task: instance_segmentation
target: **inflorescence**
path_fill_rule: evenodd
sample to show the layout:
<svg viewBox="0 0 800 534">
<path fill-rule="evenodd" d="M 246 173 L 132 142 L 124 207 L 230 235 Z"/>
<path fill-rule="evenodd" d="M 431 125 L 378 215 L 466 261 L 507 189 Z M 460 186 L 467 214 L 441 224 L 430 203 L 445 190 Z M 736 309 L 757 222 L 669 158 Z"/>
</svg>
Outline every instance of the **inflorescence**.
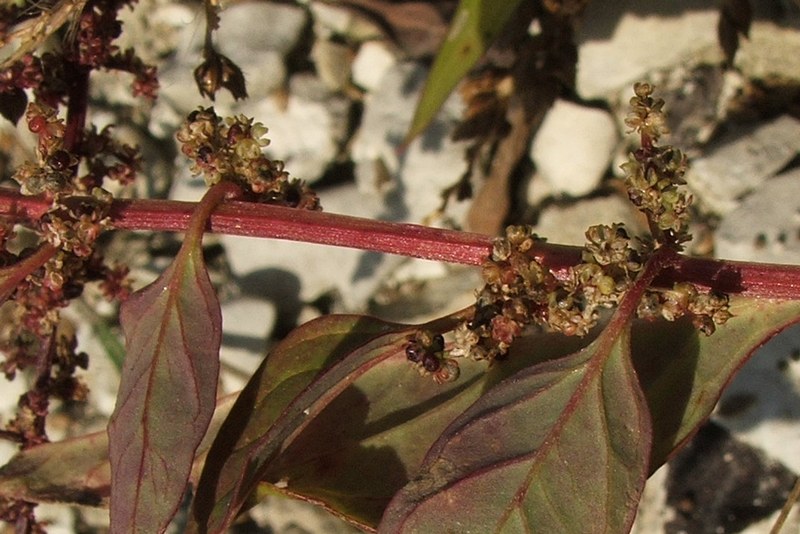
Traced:
<svg viewBox="0 0 800 534">
<path fill-rule="evenodd" d="M 320 209 L 318 197 L 303 182 L 290 178 L 281 161 L 270 159 L 263 154 L 262 149 L 269 144 L 266 126 L 242 115 L 225 119 L 218 116 L 212 108 L 201 108 L 190 113 L 177 135 L 183 153 L 193 160 L 192 172 L 202 174 L 207 184 L 212 185 L 224 180 L 235 183 L 242 187 L 248 200 L 314 210 Z"/>
<path fill-rule="evenodd" d="M 691 197 L 681 186 L 685 184 L 683 176 L 687 168 L 686 157 L 678 150 L 668 146 L 658 147 L 655 142 L 668 131 L 663 110 L 664 101 L 652 97 L 653 86 L 647 84 L 636 84 L 626 125 L 640 134 L 641 146 L 622 166 L 630 200 L 647 216 L 652 236 L 645 238 L 631 238 L 622 224 L 592 226 L 588 229 L 581 263 L 570 268 L 566 276 L 558 278 L 544 265 L 536 260 L 533 253 L 539 238 L 527 226 L 508 226 L 505 237 L 495 240 L 491 256 L 483 265 L 484 286 L 478 293 L 472 317 L 456 326 L 447 350 L 442 335 L 423 330 L 410 339 L 406 347 L 406 356 L 423 372 L 433 373 L 437 381 L 443 381 L 438 371 L 443 364 L 449 366 L 447 376 L 457 376 L 455 358 L 467 357 L 492 362 L 506 356 L 514 340 L 532 326 L 566 335 L 586 336 L 598 322 L 603 310 L 618 305 L 651 258 L 661 249 L 678 252 L 691 237 L 688 231 Z M 703 292 L 691 283 L 678 283 L 672 288 L 648 287 L 637 309 L 637 317 L 651 320 L 661 318 L 672 321 L 684 316 L 690 316 L 694 326 L 707 335 L 730 318 L 727 296 L 711 292 Z"/>
</svg>

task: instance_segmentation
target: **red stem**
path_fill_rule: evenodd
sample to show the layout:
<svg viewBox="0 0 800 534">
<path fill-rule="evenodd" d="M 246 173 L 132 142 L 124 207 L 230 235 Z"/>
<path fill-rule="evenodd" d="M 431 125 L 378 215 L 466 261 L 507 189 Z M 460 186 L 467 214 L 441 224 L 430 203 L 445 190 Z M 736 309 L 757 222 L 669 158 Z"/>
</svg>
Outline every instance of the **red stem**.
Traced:
<svg viewBox="0 0 800 534">
<path fill-rule="evenodd" d="M 491 237 L 479 234 L 352 217 L 348 216 L 236 201 L 225 201 L 212 213 L 207 230 L 216 233 L 254 237 L 282 239 L 375 251 L 425 259 L 480 266 L 491 251 Z M 722 292 L 764 298 L 800 299 L 800 267 L 796 266 L 739 262 L 678 256 L 674 264 L 657 277 L 655 284 L 668 286 L 677 281 L 688 281 Z M 115 200 L 110 212 L 111 226 L 116 229 L 163 231 L 186 231 L 197 203 L 162 200 Z M 0 188 L 0 217 L 11 217 L 18 221 L 36 221 L 50 208 L 46 200 L 38 197 L 26 197 L 13 190 Z M 536 258 L 555 272 L 557 276 L 564 276 L 569 267 L 581 261 L 581 247 L 542 243 L 537 246 Z"/>
</svg>

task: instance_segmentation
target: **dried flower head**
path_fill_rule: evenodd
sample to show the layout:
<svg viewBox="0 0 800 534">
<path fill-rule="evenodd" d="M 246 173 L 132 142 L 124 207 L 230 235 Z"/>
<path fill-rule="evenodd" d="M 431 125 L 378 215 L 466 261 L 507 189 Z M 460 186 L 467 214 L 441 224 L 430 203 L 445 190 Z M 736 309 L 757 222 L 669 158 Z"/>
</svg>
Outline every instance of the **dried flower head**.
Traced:
<svg viewBox="0 0 800 534">
<path fill-rule="evenodd" d="M 206 48 L 204 55 L 204 61 L 194 70 L 194 77 L 201 95 L 208 97 L 213 101 L 217 92 L 222 88 L 227 89 L 236 100 L 247 98 L 245 79 L 241 69 L 231 60 L 226 56 L 219 53 L 212 48 Z"/>
<path fill-rule="evenodd" d="M 652 99 L 653 86 L 641 83 L 634 86 L 636 95 L 631 100 L 631 110 L 626 120 L 627 125 L 640 134 L 641 148 L 630 155 L 628 161 L 621 166 L 630 201 L 647 216 L 653 237 L 658 243 L 679 250 L 684 242 L 690 239 L 688 228 L 692 196 L 681 186 L 685 185 L 684 175 L 687 169 L 687 159 L 680 151 L 670 146 L 660 147 L 654 145 L 661 135 L 668 133 L 663 109 L 664 101 Z"/>
<path fill-rule="evenodd" d="M 290 177 L 282 162 L 268 158 L 262 151 L 270 142 L 265 136 L 268 130 L 264 125 L 242 115 L 221 119 L 212 108 L 201 108 L 190 113 L 175 137 L 181 142 L 181 151 L 194 161 L 191 167 L 192 172 L 203 175 L 207 184 L 212 185 L 222 180 L 226 180 L 239 184 L 252 200 L 307 209 L 319 209 L 318 198 L 304 183 Z"/>
</svg>

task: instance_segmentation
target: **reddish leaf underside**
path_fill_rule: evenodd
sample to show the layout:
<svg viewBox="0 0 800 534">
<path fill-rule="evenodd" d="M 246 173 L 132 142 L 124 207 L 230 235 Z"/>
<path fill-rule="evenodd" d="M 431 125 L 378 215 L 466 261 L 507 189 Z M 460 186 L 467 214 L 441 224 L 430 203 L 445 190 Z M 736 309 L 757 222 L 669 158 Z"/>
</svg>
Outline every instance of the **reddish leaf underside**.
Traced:
<svg viewBox="0 0 800 534">
<path fill-rule="evenodd" d="M 412 327 L 392 324 L 366 317 L 350 316 L 327 316 L 311 322 L 295 330 L 273 350 L 242 391 L 210 451 L 198 487 L 193 506 L 193 521 L 190 531 L 224 533 L 257 484 L 269 463 L 294 436 L 344 389 L 376 363 L 399 353 Z"/>
<path fill-rule="evenodd" d="M 723 390 L 737 370 L 746 362 L 756 349 L 777 333 L 800 319 L 800 300 L 777 300 L 731 297 L 731 311 L 735 316 L 709 337 L 697 332 L 687 320 L 671 323 L 662 322 L 637 324 L 633 330 L 632 342 L 635 366 L 650 408 L 653 424 L 653 450 L 651 458 L 651 472 L 661 466 L 672 451 L 690 437 L 711 413 Z"/>
<path fill-rule="evenodd" d="M 554 334 L 530 335 L 516 345 L 509 359 L 487 370 L 486 362 L 460 360 L 461 374 L 457 381 L 438 385 L 429 377 L 420 376 L 403 358 L 390 358 L 376 366 L 355 381 L 325 408 L 281 454 L 269 467 L 263 480 L 279 484 L 281 492 L 320 504 L 334 513 L 366 529 L 376 528 L 390 500 L 419 468 L 426 453 L 445 428 L 491 386 L 523 368 L 535 363 L 568 355 L 588 344 L 588 340 Z"/>
<path fill-rule="evenodd" d="M 202 261 L 202 251 L 196 246 L 182 249 L 175 261 L 154 283 L 128 300 L 121 311 L 121 323 L 126 335 L 126 354 L 116 408 L 109 424 L 109 451 L 112 468 L 111 517 L 113 532 L 163 532 L 181 502 L 197 446 L 205 434 L 214 408 L 219 364 L 218 355 L 221 338 L 221 318 L 218 302 Z"/>
<path fill-rule="evenodd" d="M 206 221 L 214 207 L 233 186 L 222 183 L 209 190 L 193 216 L 189 231 L 176 258 L 155 282 L 132 295 L 121 307 L 120 320 L 126 339 L 126 352 L 116 406 L 108 427 L 111 470 L 111 531 L 117 533 L 155 533 L 164 531 L 181 503 L 198 447 L 207 430 L 214 411 L 219 367 L 218 355 L 221 341 L 222 320 L 219 303 L 204 264 L 201 243 Z"/>
<path fill-rule="evenodd" d="M 631 525 L 646 475 L 650 444 L 650 425 L 646 406 L 630 360 L 629 328 L 608 329 L 588 347 L 568 357 L 534 366 L 498 384 L 459 417 L 432 447 L 417 478 L 411 481 L 390 503 L 378 532 L 625 532 Z"/>
</svg>

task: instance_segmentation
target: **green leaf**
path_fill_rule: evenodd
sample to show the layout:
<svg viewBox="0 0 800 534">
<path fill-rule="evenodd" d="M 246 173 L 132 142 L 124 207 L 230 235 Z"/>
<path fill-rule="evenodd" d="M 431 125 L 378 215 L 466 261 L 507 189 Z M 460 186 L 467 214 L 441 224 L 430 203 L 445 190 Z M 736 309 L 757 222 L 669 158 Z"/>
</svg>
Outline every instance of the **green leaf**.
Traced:
<svg viewBox="0 0 800 534">
<path fill-rule="evenodd" d="M 708 417 L 732 376 L 767 339 L 800 318 L 800 301 L 731 297 L 731 311 L 735 316 L 710 336 L 700 335 L 687 319 L 672 323 L 662 322 L 637 324 L 633 331 L 634 364 L 646 396 L 653 422 L 653 450 L 651 460 L 651 470 L 658 468 L 673 450 L 687 440 Z"/>
<path fill-rule="evenodd" d="M 446 38 L 435 60 L 416 110 L 406 140 L 410 141 L 428 126 L 456 85 L 469 71 L 486 51 L 519 5 L 520 0 L 461 0 Z"/>
<path fill-rule="evenodd" d="M 176 258 L 155 282 L 132 295 L 121 307 L 120 320 L 126 339 L 126 353 L 116 405 L 108 427 L 111 468 L 111 529 L 116 532 L 141 532 L 150 534 L 164 531 L 181 503 L 198 447 L 206 432 L 214 411 L 218 376 L 222 321 L 219 303 L 208 276 L 202 255 L 201 242 L 206 222 L 212 210 L 229 190 L 227 185 L 219 185 L 209 191 L 193 215 L 188 233 Z"/>
<path fill-rule="evenodd" d="M 452 424 L 430 450 L 418 476 L 396 495 L 386 512 L 378 532 L 623 532 L 630 528 L 647 473 L 647 463 L 650 450 L 650 424 L 645 401 L 630 360 L 629 327 L 607 328 L 590 346 L 568 357 L 534 366 L 515 375 L 491 389 Z"/>
<path fill-rule="evenodd" d="M 448 425 L 490 387 L 504 378 L 536 362 L 561 357 L 586 345 L 588 340 L 554 334 L 537 334 L 519 340 L 508 360 L 487 370 L 485 362 L 462 360 L 460 378 L 452 383 L 437 384 L 429 377 L 423 377 L 403 358 L 390 358 L 375 366 L 356 380 L 325 408 L 269 467 L 262 480 L 277 483 L 283 493 L 312 501 L 366 529 L 375 529 L 392 496 L 409 482 L 409 477 L 418 470 L 427 451 Z"/>
<path fill-rule="evenodd" d="M 210 451 L 198 487 L 193 506 L 193 528 L 200 532 L 225 532 L 250 494 L 255 488 L 269 463 L 291 439 L 333 399 L 354 380 L 378 362 L 400 353 L 411 328 L 365 317 L 351 316 L 327 316 L 308 323 L 295 330 L 273 349 L 241 393 Z"/>
<path fill-rule="evenodd" d="M 52 502 L 69 503 L 92 506 L 99 506 L 107 503 L 110 481 L 110 470 L 108 460 L 108 441 L 106 432 L 100 432 L 54 443 L 46 443 L 21 451 L 10 459 L 8 463 L 0 468 L 0 496 L 4 499 L 17 499 L 32 502 Z"/>
</svg>

